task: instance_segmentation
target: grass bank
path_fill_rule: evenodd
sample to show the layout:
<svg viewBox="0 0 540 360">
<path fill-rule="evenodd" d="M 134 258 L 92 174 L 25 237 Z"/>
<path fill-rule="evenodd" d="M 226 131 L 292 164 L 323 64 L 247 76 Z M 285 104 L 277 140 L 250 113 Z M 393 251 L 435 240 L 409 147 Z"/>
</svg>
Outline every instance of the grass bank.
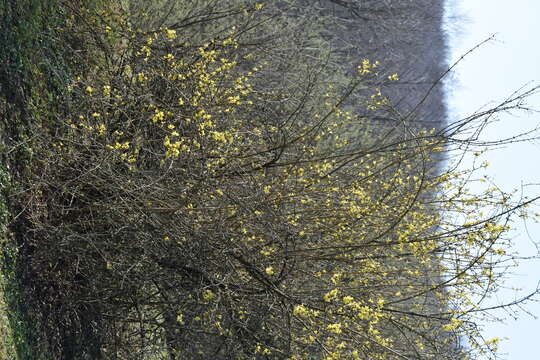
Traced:
<svg viewBox="0 0 540 360">
<path fill-rule="evenodd" d="M 53 0 L 0 0 L 0 45 L 3 50 L 0 54 L 0 242 L 1 249 L 0 300 L 0 359 L 51 359 L 50 352 L 38 330 L 41 326 L 38 314 L 33 311 L 33 295 L 31 287 L 31 271 L 28 259 L 29 248 L 23 238 L 25 217 L 12 214 L 22 214 L 23 204 L 17 202 L 12 194 L 24 192 L 21 185 L 32 171 L 29 165 L 33 156 L 31 139 L 42 123 L 48 121 L 48 113 L 57 106 L 64 90 L 73 64 L 69 64 L 68 48 L 64 43 L 66 35 L 62 33 L 69 13 L 61 2 Z"/>
</svg>

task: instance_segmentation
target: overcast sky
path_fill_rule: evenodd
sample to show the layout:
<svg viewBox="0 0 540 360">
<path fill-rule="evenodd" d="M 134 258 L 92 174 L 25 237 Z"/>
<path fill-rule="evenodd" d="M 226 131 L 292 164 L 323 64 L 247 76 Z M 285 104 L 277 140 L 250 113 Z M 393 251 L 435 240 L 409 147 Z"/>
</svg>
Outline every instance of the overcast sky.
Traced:
<svg viewBox="0 0 540 360">
<path fill-rule="evenodd" d="M 450 55 L 452 63 L 468 50 L 494 34 L 497 39 L 485 45 L 462 61 L 456 71 L 454 80 L 448 82 L 450 119 L 460 118 L 470 114 L 482 107 L 492 105 L 508 96 L 514 91 L 527 84 L 531 87 L 540 83 L 540 0 L 535 0 L 447 0 L 447 27 L 452 30 Z M 492 152 L 485 157 L 491 165 L 487 172 L 503 190 L 509 190 L 528 183 L 540 183 L 540 142 L 510 146 Z M 484 324 L 486 337 L 509 337 L 499 348 L 507 360 L 528 360 L 539 359 L 538 342 L 540 338 L 540 321 L 522 313 L 518 320 L 507 319 L 505 324 Z M 498 123 L 486 132 L 485 138 L 500 138 L 540 125 L 540 114 L 531 113 L 518 115 L 502 115 Z M 523 287 L 522 294 L 535 289 L 540 277 L 540 261 L 523 261 L 508 281 L 507 286 Z M 528 223 L 526 227 L 518 221 L 514 235 L 516 247 L 522 255 L 534 255 L 536 250 L 530 238 L 538 241 L 540 237 L 540 226 Z M 511 302 L 514 298 L 514 292 L 502 291 L 498 298 Z M 531 303 L 526 308 L 540 317 L 540 304 Z M 540 110 L 540 95 L 529 99 L 528 104 Z M 530 195 L 540 195 L 540 187 L 528 187 Z M 499 316 L 506 315 L 500 311 Z"/>
</svg>

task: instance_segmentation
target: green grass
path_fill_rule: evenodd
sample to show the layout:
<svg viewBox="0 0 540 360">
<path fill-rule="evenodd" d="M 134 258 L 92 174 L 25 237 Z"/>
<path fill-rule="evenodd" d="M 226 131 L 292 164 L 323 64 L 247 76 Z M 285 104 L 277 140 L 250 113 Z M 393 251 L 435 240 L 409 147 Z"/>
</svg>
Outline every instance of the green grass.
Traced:
<svg viewBox="0 0 540 360">
<path fill-rule="evenodd" d="M 5 292 L 6 280 L 2 271 L 0 271 L 0 360 L 17 360 L 14 341 L 9 319 L 8 306 L 6 300 Z M 6 194 L 10 184 L 9 180 L 10 180 L 6 169 L 0 166 L 0 242 L 2 250 L 4 249 L 8 234 L 7 225 L 9 214 L 7 207 Z M 3 264 L 3 256 L 0 256 L 0 260 Z"/>
<path fill-rule="evenodd" d="M 60 19 L 56 1 L 40 0 L 20 0 L 12 7 L 9 1 L 0 1 L 0 47 L 5 50 L 0 53 L 0 112 L 4 121 L 0 121 L 0 313 L 0 360 L 28 360 L 49 359 L 43 343 L 37 331 L 38 325 L 28 310 L 28 298 L 23 295 L 22 275 L 26 273 L 25 264 L 18 251 L 19 246 L 17 241 L 11 233 L 13 232 L 10 213 L 16 213 L 8 199 L 14 185 L 19 179 L 15 178 L 14 174 L 22 175 L 20 171 L 10 173 L 11 169 L 24 169 L 26 161 L 32 156 L 32 150 L 25 141 L 31 138 L 34 120 L 40 118 L 34 111 L 42 104 L 51 102 L 67 76 L 59 60 L 62 55 L 57 49 L 53 35 Z"/>
<path fill-rule="evenodd" d="M 2 274 L 0 272 L 0 360 L 13 360 L 17 359 L 14 340 L 8 317 L 8 307 L 5 301 L 4 289 L 4 284 L 5 280 Z"/>
</svg>

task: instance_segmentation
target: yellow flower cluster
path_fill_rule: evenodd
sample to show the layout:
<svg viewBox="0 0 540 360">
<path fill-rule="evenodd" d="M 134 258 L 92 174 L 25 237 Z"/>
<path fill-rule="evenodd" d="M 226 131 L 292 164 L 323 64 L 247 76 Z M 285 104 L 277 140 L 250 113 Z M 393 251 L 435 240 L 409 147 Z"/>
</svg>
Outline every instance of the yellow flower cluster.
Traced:
<svg viewBox="0 0 540 360">
<path fill-rule="evenodd" d="M 374 69 L 376 69 L 380 64 L 379 60 L 373 63 L 372 63 L 367 59 L 363 59 L 361 64 L 358 66 L 358 70 L 361 75 L 373 74 L 377 75 L 377 73 L 374 73 Z"/>
</svg>

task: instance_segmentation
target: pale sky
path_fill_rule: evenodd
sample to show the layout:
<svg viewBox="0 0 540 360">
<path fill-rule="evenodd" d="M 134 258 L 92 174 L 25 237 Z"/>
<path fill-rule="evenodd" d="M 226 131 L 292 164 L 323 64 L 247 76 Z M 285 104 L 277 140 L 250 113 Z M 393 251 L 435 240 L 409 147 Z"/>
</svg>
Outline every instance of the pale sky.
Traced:
<svg viewBox="0 0 540 360">
<path fill-rule="evenodd" d="M 514 91 L 527 84 L 531 87 L 540 83 L 540 0 L 447 0 L 447 27 L 454 30 L 455 35 L 450 37 L 450 55 L 452 63 L 468 50 L 492 35 L 496 34 L 496 40 L 485 45 L 462 61 L 455 74 L 456 81 L 449 81 L 449 102 L 450 119 L 460 118 L 470 114 L 482 107 L 492 105 L 508 96 Z M 485 158 L 491 165 L 487 171 L 499 187 L 508 191 L 528 183 L 540 183 L 540 142 L 525 144 L 518 144 L 491 152 Z M 486 338 L 496 337 L 508 337 L 499 347 L 504 359 L 513 360 L 531 360 L 540 359 L 538 347 L 540 339 L 540 321 L 524 313 L 516 320 L 509 319 L 504 312 L 497 312 L 498 316 L 507 317 L 504 324 L 484 324 Z M 500 116 L 500 121 L 486 132 L 485 139 L 505 137 L 540 125 L 540 113 Z M 507 286 L 522 287 L 521 295 L 534 290 L 540 278 L 540 260 L 522 262 L 510 277 Z M 540 226 L 531 222 L 525 227 L 518 221 L 513 235 L 516 248 L 523 256 L 536 255 L 531 239 L 540 242 Z M 529 303 L 526 309 L 540 317 L 540 303 Z M 498 297 L 504 301 L 512 301 L 515 293 L 503 290 Z M 540 110 L 540 96 L 536 95 L 527 102 L 532 107 Z M 530 195 L 540 195 L 540 186 L 527 188 Z M 463 16 L 456 21 L 452 16 L 456 11 Z"/>
</svg>

